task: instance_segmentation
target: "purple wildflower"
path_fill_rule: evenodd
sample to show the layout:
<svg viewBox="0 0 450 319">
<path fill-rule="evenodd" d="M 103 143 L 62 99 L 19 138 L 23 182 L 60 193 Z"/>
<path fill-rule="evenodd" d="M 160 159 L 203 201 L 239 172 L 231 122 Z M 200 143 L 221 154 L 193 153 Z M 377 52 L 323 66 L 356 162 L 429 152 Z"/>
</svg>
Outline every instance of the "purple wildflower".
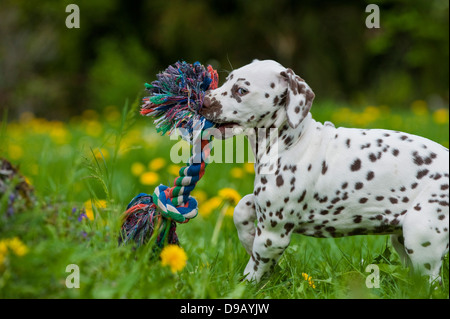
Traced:
<svg viewBox="0 0 450 319">
<path fill-rule="evenodd" d="M 80 223 L 85 217 L 87 219 L 88 218 L 86 214 L 84 213 L 86 212 L 83 212 L 79 215 L 78 220 Z"/>
</svg>

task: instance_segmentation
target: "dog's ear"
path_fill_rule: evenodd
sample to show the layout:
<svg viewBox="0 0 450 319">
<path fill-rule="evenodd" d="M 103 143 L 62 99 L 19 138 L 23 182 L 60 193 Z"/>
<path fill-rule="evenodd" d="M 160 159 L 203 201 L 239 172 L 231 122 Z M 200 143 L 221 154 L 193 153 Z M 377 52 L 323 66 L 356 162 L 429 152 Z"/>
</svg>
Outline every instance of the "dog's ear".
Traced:
<svg viewBox="0 0 450 319">
<path fill-rule="evenodd" d="M 292 69 L 289 68 L 279 73 L 283 81 L 285 81 L 287 87 L 283 97 L 285 101 L 286 112 L 289 125 L 293 128 L 296 128 L 303 120 L 307 115 L 312 105 L 315 95 L 312 90 L 304 80 L 293 72 Z"/>
</svg>

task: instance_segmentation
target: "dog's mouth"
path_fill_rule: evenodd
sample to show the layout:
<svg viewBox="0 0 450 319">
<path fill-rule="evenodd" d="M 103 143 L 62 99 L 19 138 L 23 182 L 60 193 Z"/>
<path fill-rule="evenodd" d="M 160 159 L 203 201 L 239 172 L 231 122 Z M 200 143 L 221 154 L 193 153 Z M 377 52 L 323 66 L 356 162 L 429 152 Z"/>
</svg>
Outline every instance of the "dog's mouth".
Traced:
<svg viewBox="0 0 450 319">
<path fill-rule="evenodd" d="M 211 122 L 214 123 L 214 127 L 219 131 L 223 138 L 230 137 L 228 136 L 239 134 L 238 130 L 242 129 L 242 127 L 238 122 L 234 122 L 230 121 L 230 122 L 222 120 L 214 116 L 211 116 L 212 114 L 205 112 L 200 111 L 200 114 L 205 118 Z"/>
<path fill-rule="evenodd" d="M 226 133 L 225 132 L 231 131 L 235 128 L 240 127 L 240 126 L 238 123 L 234 122 L 215 122 L 216 124 L 217 129 L 221 132 L 222 135 Z"/>
<path fill-rule="evenodd" d="M 220 137 L 216 135 L 216 138 L 220 138 L 223 139 L 239 134 L 243 132 L 243 128 L 239 123 L 235 122 L 227 122 L 215 120 L 209 120 L 215 124 L 214 128 L 215 127 L 220 133 Z"/>
</svg>

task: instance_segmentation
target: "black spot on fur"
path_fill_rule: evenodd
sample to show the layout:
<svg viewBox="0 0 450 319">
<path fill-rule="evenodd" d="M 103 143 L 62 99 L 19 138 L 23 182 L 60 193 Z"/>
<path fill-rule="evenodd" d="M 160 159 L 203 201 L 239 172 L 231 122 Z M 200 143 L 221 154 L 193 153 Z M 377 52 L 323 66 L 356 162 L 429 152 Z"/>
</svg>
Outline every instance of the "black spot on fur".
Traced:
<svg viewBox="0 0 450 319">
<path fill-rule="evenodd" d="M 362 188 L 363 188 L 363 183 L 359 182 L 358 181 L 355 185 L 355 189 L 358 190 Z"/>
<path fill-rule="evenodd" d="M 321 172 L 323 176 L 327 171 L 328 168 L 325 161 L 323 161 L 322 164 L 322 170 Z"/>
<path fill-rule="evenodd" d="M 362 220 L 362 216 L 360 215 L 355 215 L 353 219 L 353 222 L 356 223 L 360 223 Z"/>
<path fill-rule="evenodd" d="M 276 185 L 279 187 L 283 185 L 284 183 L 284 181 L 282 175 L 278 175 L 276 179 Z"/>
<path fill-rule="evenodd" d="M 421 170 L 417 172 L 416 178 L 419 179 L 423 178 L 425 176 L 429 173 L 429 170 L 427 169 L 423 169 L 425 170 Z"/>
<path fill-rule="evenodd" d="M 295 225 L 292 223 L 287 223 L 284 226 L 285 231 L 286 229 L 286 235 L 290 233 L 289 232 L 293 229 Z"/>
<path fill-rule="evenodd" d="M 276 96 L 275 97 L 273 100 L 273 105 L 276 106 L 277 106 L 279 102 L 279 98 L 280 97 Z"/>
<path fill-rule="evenodd" d="M 346 143 L 347 148 L 350 148 L 350 144 L 351 140 L 349 138 L 348 140 L 347 138 Z"/>
<path fill-rule="evenodd" d="M 305 189 L 298 200 L 298 203 L 301 203 L 304 199 L 306 195 L 306 191 Z"/>
<path fill-rule="evenodd" d="M 418 155 L 418 152 L 417 151 L 413 153 L 413 163 L 419 166 L 423 165 L 424 163 L 424 161 L 422 157 Z"/>
<path fill-rule="evenodd" d="M 358 171 L 361 167 L 361 161 L 360 159 L 356 159 L 351 165 L 350 167 L 351 171 Z"/>
</svg>

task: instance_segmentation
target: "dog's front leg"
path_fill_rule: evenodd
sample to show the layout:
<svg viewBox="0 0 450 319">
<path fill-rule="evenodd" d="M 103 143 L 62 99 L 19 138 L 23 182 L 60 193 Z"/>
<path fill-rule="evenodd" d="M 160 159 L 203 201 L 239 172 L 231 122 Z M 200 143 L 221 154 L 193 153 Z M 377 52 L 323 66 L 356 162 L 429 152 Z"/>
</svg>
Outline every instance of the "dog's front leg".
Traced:
<svg viewBox="0 0 450 319">
<path fill-rule="evenodd" d="M 241 243 L 244 247 L 250 256 L 252 252 L 253 243 L 255 235 L 255 228 L 256 214 L 253 194 L 248 194 L 242 198 L 236 207 L 234 211 L 233 218 L 236 228 L 238 232 L 238 236 Z"/>
<path fill-rule="evenodd" d="M 244 271 L 244 275 L 246 276 L 246 280 L 259 282 L 264 275 L 272 271 L 281 255 L 288 246 L 290 242 L 290 232 L 282 233 L 274 230 L 268 230 L 270 226 L 266 225 L 263 230 L 259 222 L 257 226 L 257 231 L 254 239 L 251 257 Z"/>
</svg>

